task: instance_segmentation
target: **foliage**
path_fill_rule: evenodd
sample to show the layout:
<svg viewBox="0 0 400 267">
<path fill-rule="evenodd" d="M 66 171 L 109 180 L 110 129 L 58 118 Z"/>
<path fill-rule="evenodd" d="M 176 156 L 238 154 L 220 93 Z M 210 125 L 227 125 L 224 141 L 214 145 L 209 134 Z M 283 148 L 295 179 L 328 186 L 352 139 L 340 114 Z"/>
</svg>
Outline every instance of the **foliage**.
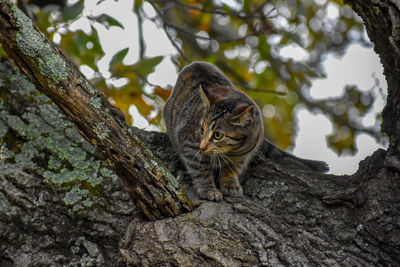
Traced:
<svg viewBox="0 0 400 267">
<path fill-rule="evenodd" d="M 153 124 L 160 126 L 162 104 L 168 98 L 171 86 L 162 87 L 158 84 L 150 83 L 148 77 L 162 61 L 170 56 L 165 54 L 154 57 L 147 56 L 143 28 L 144 23 L 151 21 L 164 31 L 170 42 L 176 50 L 173 60 L 179 70 L 193 60 L 201 60 L 214 63 L 224 71 L 238 88 L 246 92 L 257 102 L 264 114 L 265 135 L 280 147 L 285 148 L 292 144 L 296 129 L 294 108 L 301 103 L 310 110 L 315 110 L 328 116 L 333 124 L 333 131 L 328 138 L 329 145 L 341 154 L 344 150 L 355 151 L 354 140 L 357 133 L 365 132 L 380 140 L 381 136 L 378 127 L 368 128 L 357 122 L 372 107 L 374 95 L 371 91 L 361 90 L 355 86 L 346 87 L 342 96 L 334 99 L 315 100 L 310 97 L 309 90 L 312 80 L 324 78 L 321 62 L 327 53 L 342 53 L 349 43 L 356 42 L 369 45 L 364 36 L 361 21 L 341 0 L 295 0 L 283 1 L 245 0 L 239 1 L 157 0 L 141 1 L 137 0 L 131 3 L 131 12 L 135 14 L 138 21 L 139 57 L 136 63 L 128 65 L 123 63 L 128 53 L 128 49 L 121 50 L 112 57 L 109 66 L 109 73 L 99 70 L 98 61 L 105 56 L 99 36 L 98 29 L 127 28 L 120 18 L 106 12 L 94 15 L 85 11 L 85 5 L 92 1 L 79 0 L 62 7 L 47 6 L 34 10 L 38 28 L 59 43 L 62 49 L 67 52 L 78 65 L 85 65 L 95 71 L 91 81 L 97 88 L 103 90 L 106 94 L 126 115 L 128 122 L 132 120 L 128 110 L 132 104 Z M 289 48 L 296 49 L 305 56 L 296 59 L 285 57 L 284 51 Z M 88 31 L 71 27 L 74 22 L 83 19 L 87 20 L 90 26 Z M 100 7 L 108 1 L 97 0 L 93 8 Z M 118 86 L 111 81 L 119 81 L 124 82 Z"/>
</svg>

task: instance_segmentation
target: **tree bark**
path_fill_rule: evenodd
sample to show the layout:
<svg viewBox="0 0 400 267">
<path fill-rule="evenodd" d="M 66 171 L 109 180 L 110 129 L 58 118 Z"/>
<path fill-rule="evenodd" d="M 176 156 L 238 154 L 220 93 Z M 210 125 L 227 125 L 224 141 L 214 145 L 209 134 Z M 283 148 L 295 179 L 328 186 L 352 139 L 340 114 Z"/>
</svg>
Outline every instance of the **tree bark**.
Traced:
<svg viewBox="0 0 400 267">
<path fill-rule="evenodd" d="M 357 172 L 349 176 L 336 176 L 312 172 L 305 161 L 278 152 L 266 141 L 248 169 L 243 187 L 245 195 L 244 201 L 233 203 L 201 202 L 199 207 L 188 213 L 171 218 L 149 221 L 133 209 L 118 180 L 103 170 L 105 163 L 89 144 L 71 132 L 72 126 L 53 108 L 48 99 L 38 94 L 8 63 L 0 62 L 0 97 L 3 101 L 0 107 L 0 137 L 7 142 L 1 146 L 0 177 L 0 266 L 38 266 L 85 265 L 111 266 L 115 264 L 133 266 L 400 266 L 400 181 L 398 159 L 399 117 L 400 111 L 398 52 L 398 13 L 400 9 L 396 1 L 372 1 L 348 1 L 364 19 L 371 40 L 378 43 L 375 48 L 381 57 L 388 83 L 389 97 L 383 116 L 383 129 L 390 137 L 390 148 L 386 151 L 381 149 L 362 161 Z M 179 158 L 170 145 L 166 134 L 132 130 L 155 155 L 163 161 L 175 176 L 184 170 Z M 88 178 L 80 183 L 66 179 L 78 168 L 95 173 L 94 177 L 103 177 L 101 182 Z M 76 147 L 86 152 L 86 156 L 75 163 Z M 195 199 L 191 186 L 183 179 L 188 197 Z M 78 162 L 89 161 L 93 169 L 88 170 Z M 119 245 L 119 234 L 131 220 Z M 65 151 L 59 147 L 63 136 L 67 143 Z M 70 199 L 75 194 L 81 194 L 77 201 Z M 89 188 L 87 195 L 81 192 Z"/>
<path fill-rule="evenodd" d="M 81 134 L 97 148 L 106 158 L 113 169 L 123 181 L 126 189 L 135 203 L 149 219 L 153 219 L 174 216 L 186 211 L 190 211 L 195 205 L 188 199 L 174 178 L 160 161 L 156 159 L 137 137 L 130 132 L 121 112 L 110 104 L 102 93 L 95 90 L 76 68 L 62 53 L 33 26 L 31 21 L 11 2 L 0 0 L 0 41 L 9 57 L 13 59 L 20 69 L 37 87 L 54 101 L 77 127 Z"/>
<path fill-rule="evenodd" d="M 50 99 L 38 92 L 32 84 L 9 63 L 0 58 L 0 242 L 0 266 L 80 266 L 113 266 L 119 259 L 118 246 L 122 232 L 132 216 L 137 217 L 142 216 L 130 199 L 118 177 L 109 169 L 107 163 L 91 144 L 84 139 Z"/>
<path fill-rule="evenodd" d="M 153 222 L 131 221 L 122 244 L 122 254 L 128 265 L 239 266 L 400 266 L 400 182 L 399 178 L 400 94 L 399 88 L 400 84 L 399 52 L 400 36 L 399 28 L 400 4 L 396 1 L 347 1 L 364 20 L 366 28 L 384 67 L 389 91 L 387 104 L 382 114 L 383 120 L 382 130 L 390 137 L 390 145 L 387 151 L 380 149 L 362 161 L 357 172 L 349 176 L 338 176 L 310 173 L 290 166 L 285 157 L 272 158 L 265 144 L 247 172 L 248 179 L 244 185 L 245 200 L 240 203 L 213 203 L 205 202 L 189 216 L 180 216 L 172 220 L 165 220 Z"/>
<path fill-rule="evenodd" d="M 400 111 L 400 103 L 399 99 L 400 93 L 400 25 L 400 2 L 394 0 L 378 1 L 370 0 L 366 1 L 358 0 L 345 0 L 345 3 L 349 4 L 358 15 L 362 17 L 369 36 L 374 45 L 374 49 L 379 56 L 384 69 L 384 73 L 388 86 L 388 93 L 387 102 L 382 114 L 383 123 L 382 124 L 382 132 L 386 133 L 390 139 L 390 145 L 388 151 L 388 155 L 386 159 L 386 164 L 396 169 L 400 168 Z"/>
</svg>

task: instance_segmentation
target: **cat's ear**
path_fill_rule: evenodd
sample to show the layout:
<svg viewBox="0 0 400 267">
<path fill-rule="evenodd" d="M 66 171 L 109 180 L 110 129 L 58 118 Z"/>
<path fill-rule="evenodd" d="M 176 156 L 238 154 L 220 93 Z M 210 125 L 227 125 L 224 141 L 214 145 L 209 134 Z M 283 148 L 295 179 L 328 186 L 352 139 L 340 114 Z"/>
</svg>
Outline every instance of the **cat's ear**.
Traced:
<svg viewBox="0 0 400 267">
<path fill-rule="evenodd" d="M 199 87 L 202 99 L 204 104 L 207 110 L 211 106 L 212 100 L 213 100 L 207 90 L 202 87 L 202 85 L 199 85 Z"/>
<path fill-rule="evenodd" d="M 249 105 L 241 104 L 236 107 L 233 112 L 234 115 L 231 120 L 232 124 L 241 126 L 245 126 L 252 122 L 254 119 L 255 108 L 254 105 Z"/>
</svg>

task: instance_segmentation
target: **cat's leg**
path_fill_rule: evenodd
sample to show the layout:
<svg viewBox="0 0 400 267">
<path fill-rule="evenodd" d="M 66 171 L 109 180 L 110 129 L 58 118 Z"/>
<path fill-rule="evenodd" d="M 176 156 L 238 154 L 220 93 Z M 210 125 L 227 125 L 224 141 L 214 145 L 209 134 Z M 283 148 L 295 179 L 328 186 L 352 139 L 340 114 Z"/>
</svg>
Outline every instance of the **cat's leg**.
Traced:
<svg viewBox="0 0 400 267">
<path fill-rule="evenodd" d="M 182 160 L 184 163 L 188 172 L 192 178 L 193 184 L 197 194 L 202 199 L 206 199 L 212 201 L 222 201 L 222 194 L 215 184 L 214 179 L 214 175 L 211 167 L 209 158 L 205 157 L 204 155 L 200 156 L 197 155 L 192 153 L 186 153 L 181 155 Z"/>
<path fill-rule="evenodd" d="M 243 193 L 243 191 L 238 178 L 240 173 L 241 167 L 242 167 L 240 163 L 235 163 L 235 165 L 231 164 L 228 166 L 224 166 L 221 171 L 220 184 L 221 192 L 222 192 L 224 196 L 236 198 L 242 197 Z"/>
<path fill-rule="evenodd" d="M 214 182 L 214 178 L 212 173 L 207 174 L 195 176 L 193 178 L 193 183 L 197 193 L 200 198 L 205 199 L 212 201 L 221 201 L 222 199 L 222 194 L 220 190 L 216 188 L 216 186 Z"/>
</svg>

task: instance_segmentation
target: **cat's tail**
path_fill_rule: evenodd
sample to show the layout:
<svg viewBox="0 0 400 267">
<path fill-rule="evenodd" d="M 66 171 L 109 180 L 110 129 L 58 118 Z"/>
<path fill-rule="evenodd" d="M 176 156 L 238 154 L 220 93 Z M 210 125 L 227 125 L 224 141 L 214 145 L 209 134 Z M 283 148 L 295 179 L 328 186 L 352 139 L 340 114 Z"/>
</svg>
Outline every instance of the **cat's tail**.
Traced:
<svg viewBox="0 0 400 267">
<path fill-rule="evenodd" d="M 298 160 L 300 160 L 303 164 L 307 166 L 314 171 L 324 173 L 328 171 L 329 171 L 329 166 L 326 162 L 317 160 L 304 159 L 296 157 L 292 155 L 292 156 Z"/>
<path fill-rule="evenodd" d="M 260 152 L 264 154 L 266 157 L 279 162 L 286 162 L 288 161 L 294 165 L 299 165 L 299 163 L 307 167 L 311 170 L 317 172 L 325 173 L 325 172 L 329 171 L 329 167 L 327 163 L 323 161 L 316 160 L 304 159 L 297 157 L 277 147 L 268 140 L 264 138 L 264 139 L 261 145 Z"/>
</svg>

